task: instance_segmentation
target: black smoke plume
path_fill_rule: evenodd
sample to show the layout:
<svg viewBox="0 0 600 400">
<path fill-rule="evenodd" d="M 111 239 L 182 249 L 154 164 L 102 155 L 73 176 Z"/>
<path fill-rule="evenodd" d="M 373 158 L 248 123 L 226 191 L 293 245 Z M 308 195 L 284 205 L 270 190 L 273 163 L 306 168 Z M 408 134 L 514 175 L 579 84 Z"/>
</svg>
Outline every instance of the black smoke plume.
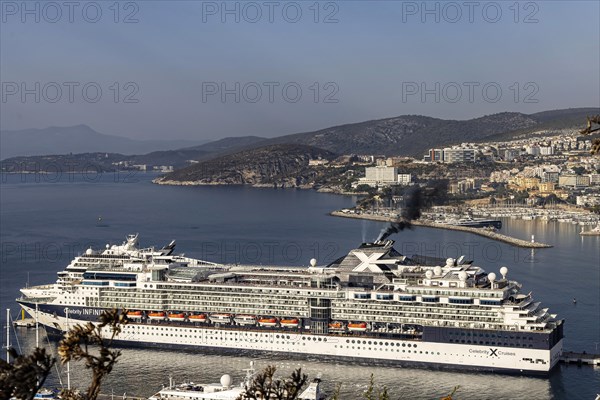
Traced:
<svg viewBox="0 0 600 400">
<path fill-rule="evenodd" d="M 433 205 L 444 204 L 447 199 L 447 181 L 431 181 L 426 187 L 422 188 L 418 186 L 410 189 L 404 196 L 404 207 L 403 207 L 400 220 L 396 222 L 392 222 L 380 232 L 377 241 L 381 241 L 387 239 L 391 234 L 399 232 L 407 228 L 412 229 L 411 221 L 417 220 L 421 217 L 423 209 Z"/>
</svg>

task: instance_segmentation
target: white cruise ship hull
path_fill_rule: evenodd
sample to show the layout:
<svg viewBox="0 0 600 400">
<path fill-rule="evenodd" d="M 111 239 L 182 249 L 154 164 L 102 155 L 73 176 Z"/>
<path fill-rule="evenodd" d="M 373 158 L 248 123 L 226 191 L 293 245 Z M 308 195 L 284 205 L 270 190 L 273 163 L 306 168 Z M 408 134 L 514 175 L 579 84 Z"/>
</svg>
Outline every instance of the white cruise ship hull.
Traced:
<svg viewBox="0 0 600 400">
<path fill-rule="evenodd" d="M 563 339 L 559 341 L 549 350 L 426 342 L 419 340 L 387 339 L 353 335 L 317 335 L 284 331 L 270 331 L 243 328 L 234 329 L 178 324 L 132 322 L 124 326 L 115 340 L 124 346 L 141 347 L 182 348 L 194 349 L 207 348 L 288 353 L 303 355 L 313 355 L 350 360 L 361 360 L 404 365 L 454 369 L 463 369 L 510 374 L 547 375 L 558 362 L 562 353 Z M 103 310 L 74 308 L 68 319 L 63 316 L 37 311 L 30 304 L 21 303 L 22 308 L 33 317 L 37 314 L 40 323 L 54 331 L 63 332 L 75 325 L 89 322 L 89 318 L 77 318 L 83 312 L 88 316 L 99 315 Z"/>
</svg>

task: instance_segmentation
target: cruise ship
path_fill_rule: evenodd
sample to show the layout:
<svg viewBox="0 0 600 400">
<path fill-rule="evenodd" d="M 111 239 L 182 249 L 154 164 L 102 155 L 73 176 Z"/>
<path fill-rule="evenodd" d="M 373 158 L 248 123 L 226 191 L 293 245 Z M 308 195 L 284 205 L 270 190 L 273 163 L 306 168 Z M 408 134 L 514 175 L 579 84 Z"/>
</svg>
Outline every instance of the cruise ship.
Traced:
<svg viewBox="0 0 600 400">
<path fill-rule="evenodd" d="M 365 243 L 330 264 L 319 266 L 314 258 L 304 267 L 235 265 L 219 264 L 174 254 L 175 241 L 161 248 L 139 248 L 137 235 L 130 235 L 122 245 L 112 245 L 100 250 L 88 249 L 59 273 L 56 283 L 20 289 L 23 297 L 16 299 L 27 313 L 51 330 L 63 333 L 74 325 L 96 320 L 103 310 L 114 308 L 126 310 L 131 322 L 123 327 L 117 338 L 120 345 L 196 349 L 249 350 L 312 355 L 363 362 L 392 363 L 409 366 L 473 370 L 486 372 L 547 375 L 559 361 L 563 344 L 563 322 L 532 298 L 531 292 L 521 291 L 521 284 L 508 278 L 508 268 L 500 268 L 498 277 L 494 272 L 488 273 L 463 257 L 445 260 L 399 254 L 391 239 Z"/>
<path fill-rule="evenodd" d="M 502 221 L 500 220 L 489 219 L 479 218 L 463 218 L 459 219 L 447 219 L 442 222 L 443 223 L 451 225 L 468 227 L 481 228 L 492 228 L 498 230 L 502 228 Z"/>
</svg>

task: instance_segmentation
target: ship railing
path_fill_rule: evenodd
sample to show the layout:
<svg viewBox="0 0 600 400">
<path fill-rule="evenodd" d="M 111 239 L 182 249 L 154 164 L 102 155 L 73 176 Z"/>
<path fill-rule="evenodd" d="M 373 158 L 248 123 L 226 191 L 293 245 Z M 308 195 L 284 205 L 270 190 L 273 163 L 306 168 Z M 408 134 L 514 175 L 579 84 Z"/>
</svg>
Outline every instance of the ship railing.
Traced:
<svg viewBox="0 0 600 400">
<path fill-rule="evenodd" d="M 18 298 L 17 297 L 16 301 L 21 301 L 35 303 L 45 303 L 50 302 L 54 300 L 54 297 L 28 297 L 22 296 Z"/>
</svg>

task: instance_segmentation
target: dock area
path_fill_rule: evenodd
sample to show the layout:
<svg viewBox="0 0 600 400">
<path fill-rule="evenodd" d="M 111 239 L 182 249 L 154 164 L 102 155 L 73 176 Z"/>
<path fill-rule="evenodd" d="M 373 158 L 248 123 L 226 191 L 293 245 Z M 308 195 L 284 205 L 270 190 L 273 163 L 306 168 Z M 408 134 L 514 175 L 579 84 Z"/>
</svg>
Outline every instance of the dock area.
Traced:
<svg viewBox="0 0 600 400">
<path fill-rule="evenodd" d="M 471 233 L 506 243 L 519 247 L 526 248 L 549 248 L 553 247 L 552 245 L 520 239 L 498 233 L 480 228 L 468 227 L 445 224 L 427 221 L 415 220 L 410 223 L 415 226 L 421 226 L 439 229 L 453 230 L 467 232 Z M 389 217 L 381 215 L 360 213 L 362 214 L 338 211 L 333 211 L 329 215 L 341 217 L 359 219 L 363 219 L 386 222 L 395 222 L 398 220 L 394 217 Z"/>
<path fill-rule="evenodd" d="M 147 400 L 147 398 L 133 395 L 128 395 L 127 393 L 121 394 L 102 394 L 102 393 L 98 395 L 97 400 Z"/>
<path fill-rule="evenodd" d="M 600 354 L 577 353 L 575 352 L 563 352 L 559 362 L 570 364 L 587 365 L 596 366 L 600 366 Z"/>
<path fill-rule="evenodd" d="M 35 319 L 31 318 L 23 318 L 25 319 L 21 319 L 15 320 L 13 321 L 13 325 L 16 327 L 27 328 L 31 328 L 35 327 Z"/>
</svg>

